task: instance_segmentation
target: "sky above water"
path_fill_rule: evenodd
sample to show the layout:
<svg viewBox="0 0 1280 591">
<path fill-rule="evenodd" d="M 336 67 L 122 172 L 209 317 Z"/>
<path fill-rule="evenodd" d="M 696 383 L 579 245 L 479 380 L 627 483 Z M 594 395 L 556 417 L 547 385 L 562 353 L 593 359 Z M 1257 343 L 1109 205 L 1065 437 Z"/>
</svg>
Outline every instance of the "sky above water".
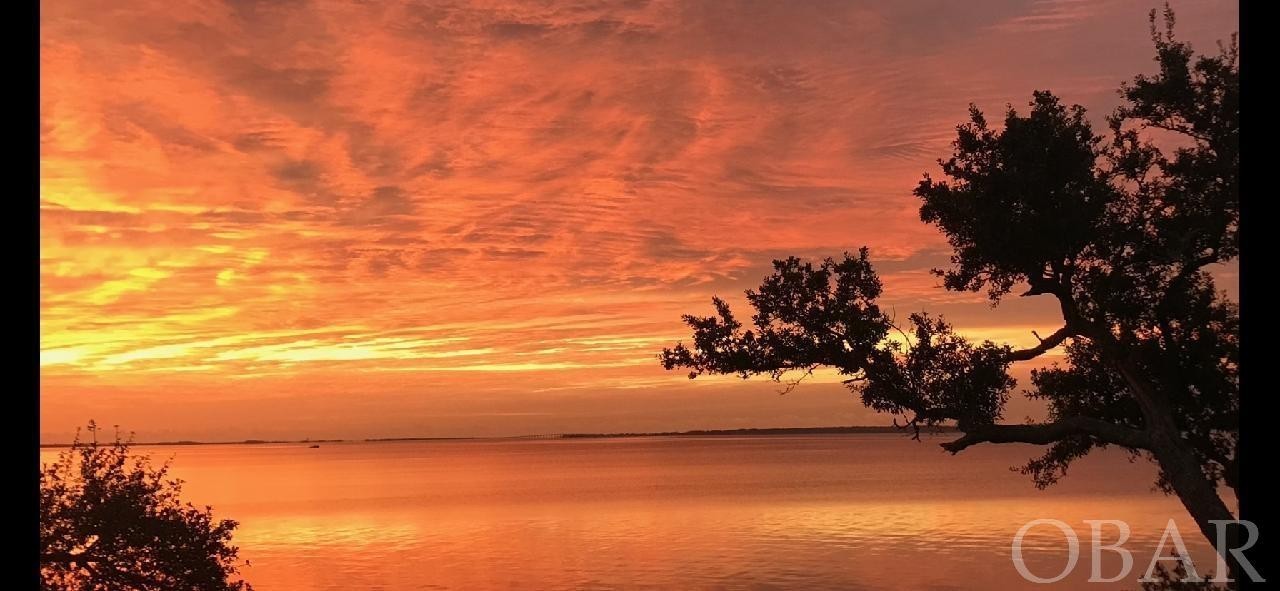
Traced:
<svg viewBox="0 0 1280 591">
<path fill-rule="evenodd" d="M 864 409 L 831 376 L 817 375 L 786 395 L 766 380 L 688 379 L 657 364 L 659 350 L 688 335 L 679 315 L 709 313 L 712 294 L 737 302 L 783 256 L 830 257 L 867 245 L 886 286 L 882 303 L 900 317 L 921 309 L 943 314 L 970 337 L 1024 345 L 1057 328 L 1051 301 L 1013 300 L 993 310 L 981 295 L 945 293 L 928 269 L 946 264 L 949 251 L 937 231 L 919 221 L 912 187 L 944 154 L 971 101 L 991 114 L 1026 103 L 1033 89 L 1049 89 L 1088 108 L 1096 122 L 1116 105 L 1118 83 L 1153 67 L 1146 14 L 1156 3 L 1124 0 L 802 2 L 653 0 L 522 2 L 138 1 L 111 3 L 62 0 L 41 5 L 41 294 L 42 438 L 60 442 L 90 418 L 137 432 L 143 440 L 497 435 L 888 423 Z M 1238 28 L 1235 2 L 1178 0 L 1178 35 L 1207 52 Z M 1036 415 L 1036 406 L 1015 401 L 1006 418 Z"/>
</svg>

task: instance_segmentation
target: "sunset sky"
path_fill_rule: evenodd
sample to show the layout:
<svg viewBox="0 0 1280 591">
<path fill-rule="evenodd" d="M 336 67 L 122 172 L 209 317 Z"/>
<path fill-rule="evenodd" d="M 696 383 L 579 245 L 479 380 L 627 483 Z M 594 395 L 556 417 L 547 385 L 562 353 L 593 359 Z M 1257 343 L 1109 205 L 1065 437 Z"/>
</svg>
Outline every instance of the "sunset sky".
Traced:
<svg viewBox="0 0 1280 591">
<path fill-rule="evenodd" d="M 624 0 L 422 2 L 149 0 L 109 2 L 42 1 L 41 91 L 42 439 L 62 442 L 89 419 L 135 431 L 141 440 L 441 436 L 885 423 L 822 375 L 785 396 L 766 380 L 702 379 L 660 369 L 657 352 L 687 335 L 680 314 L 709 312 L 712 294 L 738 302 L 780 256 L 822 257 L 867 245 L 886 285 L 883 304 L 901 316 L 924 309 L 943 314 L 971 337 L 1022 344 L 1056 328 L 1052 301 L 1012 301 L 993 311 L 980 295 L 945 293 L 927 270 L 945 264 L 948 248 L 937 232 L 919 221 L 912 187 L 944 154 L 971 101 L 993 114 L 1046 88 L 1089 109 L 1096 122 L 1117 104 L 1117 84 L 1153 67 L 1146 12 L 1156 3 L 1125 0 L 793 2 Z M 1238 28 L 1236 3 L 1177 1 L 1178 35 L 1205 52 Z M 1035 413 L 1034 405 L 1015 403 L 1006 419 Z"/>
</svg>

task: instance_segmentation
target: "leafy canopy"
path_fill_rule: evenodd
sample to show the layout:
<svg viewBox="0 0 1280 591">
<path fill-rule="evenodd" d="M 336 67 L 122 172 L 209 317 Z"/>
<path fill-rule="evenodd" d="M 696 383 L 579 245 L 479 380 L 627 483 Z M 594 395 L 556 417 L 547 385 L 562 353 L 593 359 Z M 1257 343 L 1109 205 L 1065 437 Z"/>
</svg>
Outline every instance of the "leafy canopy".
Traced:
<svg viewBox="0 0 1280 591">
<path fill-rule="evenodd" d="M 938 228 L 952 246 L 951 267 L 935 271 L 948 291 L 985 291 L 994 306 L 1022 285 L 1022 296 L 1051 295 L 1059 303 L 1062 326 L 1029 350 L 963 339 L 942 319 L 915 313 L 901 326 L 875 304 L 883 289 L 866 250 L 815 264 L 792 258 L 774 262 L 774 272 L 746 296 L 756 313 L 748 327 L 717 297 L 714 316 L 685 315 L 694 341 L 663 350 L 660 360 L 666 369 L 687 368 L 691 378 L 704 374 L 767 375 L 776 380 L 790 371 L 834 367 L 869 408 L 902 416 L 914 427 L 953 421 L 967 436 L 943 446 L 955 452 L 975 443 L 1020 441 L 1050 445 L 1045 454 L 1023 467 L 1043 487 L 1059 479 L 1072 461 L 1099 446 L 1118 445 L 1143 455 L 1155 448 L 1152 420 L 1167 418 L 1194 455 L 1206 480 L 1235 486 L 1239 395 L 1239 308 L 1219 290 L 1209 269 L 1239 256 L 1239 50 L 1234 37 L 1213 56 L 1195 56 L 1190 46 L 1173 37 L 1173 12 L 1165 10 L 1163 28 L 1150 16 L 1158 73 L 1136 77 L 1119 88 L 1123 104 L 1106 118 L 1107 128 L 1099 134 L 1081 106 L 1068 106 L 1047 90 L 1034 92 L 1025 114 L 1010 106 L 997 126 L 973 105 L 936 177 L 926 175 L 915 188 L 921 220 Z M 1033 372 L 1031 397 L 1047 402 L 1050 421 L 1032 425 L 997 425 L 1015 383 L 1007 371 L 1012 363 L 1029 360 L 1065 343 L 1066 362 Z M 1158 484 L 1169 487 L 1164 471 Z"/>
<path fill-rule="evenodd" d="M 117 437 L 110 445 L 97 443 L 97 426 L 90 421 L 91 442 L 76 441 L 72 447 L 60 453 L 57 461 L 42 468 L 40 479 L 40 572 L 43 590 L 103 591 L 133 588 L 139 591 L 185 589 L 244 591 L 252 589 L 246 582 L 232 579 L 238 575 L 237 548 L 229 543 L 237 522 L 215 519 L 209 507 L 197 508 L 180 500 L 181 482 L 168 476 L 168 464 L 153 468 L 146 458 L 131 454 L 128 442 Z"/>
</svg>

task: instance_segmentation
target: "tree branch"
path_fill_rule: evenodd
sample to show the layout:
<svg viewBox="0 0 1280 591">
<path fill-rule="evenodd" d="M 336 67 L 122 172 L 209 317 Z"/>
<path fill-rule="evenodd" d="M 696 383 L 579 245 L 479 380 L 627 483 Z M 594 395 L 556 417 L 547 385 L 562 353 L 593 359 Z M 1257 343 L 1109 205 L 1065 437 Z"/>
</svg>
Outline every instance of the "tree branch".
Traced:
<svg viewBox="0 0 1280 591">
<path fill-rule="evenodd" d="M 64 551 L 43 551 L 40 556 L 40 563 L 57 563 L 61 564 L 82 563 L 95 562 L 95 559 L 83 553 L 78 554 L 74 554 Z"/>
<path fill-rule="evenodd" d="M 1012 351 L 1009 358 L 1014 361 L 1024 361 L 1032 359 L 1056 347 L 1064 342 L 1069 337 L 1075 336 L 1073 331 L 1065 326 L 1042 340 L 1037 346 L 1031 348 Z"/>
<path fill-rule="evenodd" d="M 68 567 L 74 564 L 91 572 L 94 577 L 100 578 L 101 582 L 108 584 L 115 583 L 123 583 L 134 589 L 144 589 L 155 588 L 157 581 L 152 577 L 133 571 L 126 567 L 115 565 L 99 557 L 84 553 L 73 554 L 65 551 L 47 551 L 41 553 L 40 562 L 41 566 L 56 564 Z"/>
<path fill-rule="evenodd" d="M 965 435 L 958 439 L 941 445 L 944 449 L 954 454 L 978 443 L 1025 443 L 1045 445 L 1074 436 L 1084 435 L 1092 437 L 1104 443 L 1139 449 L 1148 449 L 1150 445 L 1147 433 L 1099 419 L 1084 417 L 1069 417 L 1052 423 L 1021 425 L 986 425 L 965 429 Z"/>
</svg>

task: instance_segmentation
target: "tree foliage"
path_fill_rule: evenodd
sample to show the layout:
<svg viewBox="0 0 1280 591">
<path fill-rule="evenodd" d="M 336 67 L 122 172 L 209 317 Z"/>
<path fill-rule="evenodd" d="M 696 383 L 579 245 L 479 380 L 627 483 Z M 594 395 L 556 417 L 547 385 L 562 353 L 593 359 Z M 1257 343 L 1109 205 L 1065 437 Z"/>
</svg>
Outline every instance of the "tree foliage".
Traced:
<svg viewBox="0 0 1280 591">
<path fill-rule="evenodd" d="M 252 589 L 246 582 L 232 579 L 238 576 L 237 548 L 229 543 L 237 522 L 215 519 L 209 507 L 197 508 L 180 500 L 181 482 L 169 476 L 167 463 L 154 468 L 147 458 L 131 454 L 128 442 L 117 437 L 111 444 L 98 444 L 96 424 L 89 422 L 90 442 L 77 441 L 59 455 L 57 462 L 43 466 L 40 479 L 40 572 L 43 590 L 101 591 L 131 589 L 140 591 L 186 589 L 240 591 Z"/>
<path fill-rule="evenodd" d="M 1028 350 L 964 339 L 940 318 L 916 313 L 900 324 L 876 306 L 882 287 L 864 249 L 815 265 L 792 258 L 774 263 L 774 271 L 746 300 L 757 311 L 749 328 L 736 320 L 729 306 L 717 297 L 715 317 L 685 316 L 694 340 L 662 351 L 661 360 L 666 369 L 687 368 L 691 378 L 705 373 L 780 376 L 791 370 L 837 369 L 869 408 L 902 416 L 913 427 L 953 421 L 965 435 L 943 446 L 953 453 L 979 443 L 1024 442 L 1048 446 L 1044 454 L 1022 468 L 1042 487 L 1057 481 L 1073 461 L 1102 446 L 1115 445 L 1151 459 L 1160 468 L 1158 485 L 1179 496 L 1209 537 L 1211 519 L 1232 519 L 1214 488 L 1222 482 L 1235 487 L 1239 399 L 1239 311 L 1216 285 L 1209 268 L 1239 256 L 1239 148 L 1238 49 L 1234 38 L 1214 55 L 1198 56 L 1173 34 L 1174 14 L 1166 8 L 1162 28 L 1153 10 L 1150 21 L 1158 71 L 1120 85 L 1121 103 L 1099 133 L 1081 106 L 1068 106 L 1049 91 L 1035 91 L 1025 113 L 1009 106 L 996 126 L 975 105 L 958 128 L 951 155 L 939 161 L 941 176 L 926 175 L 915 188 L 922 221 L 938 228 L 952 246 L 951 266 L 936 271 L 947 290 L 985 292 L 993 306 L 1012 294 L 1052 297 L 1060 308 L 1061 326 Z M 1033 372 L 1030 396 L 1047 402 L 1050 420 L 1034 424 L 1001 424 L 1003 409 L 1015 385 L 1008 367 L 1065 344 L 1067 361 Z"/>
</svg>

